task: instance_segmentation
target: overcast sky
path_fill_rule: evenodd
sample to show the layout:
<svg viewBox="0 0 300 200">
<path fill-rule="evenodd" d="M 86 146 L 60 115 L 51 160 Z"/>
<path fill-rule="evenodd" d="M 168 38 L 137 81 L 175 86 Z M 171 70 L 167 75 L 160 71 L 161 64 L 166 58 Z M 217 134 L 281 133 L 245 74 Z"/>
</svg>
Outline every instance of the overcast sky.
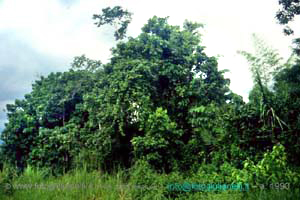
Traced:
<svg viewBox="0 0 300 200">
<path fill-rule="evenodd" d="M 285 59 L 290 53 L 291 37 L 284 36 L 282 32 L 283 27 L 277 24 L 274 18 L 275 14 L 278 9 L 278 0 L 165 0 L 31 0 L 0 0 L 0 126 L 0 132 L 3 128 L 6 117 L 4 110 L 6 103 L 13 103 L 16 98 L 20 98 L 31 91 L 31 85 L 39 75 L 46 75 L 51 72 L 64 71 L 68 70 L 74 57 L 84 54 L 90 58 L 100 60 L 104 63 L 108 61 L 110 54 L 110 48 L 115 45 L 112 28 L 108 27 L 98 28 L 93 24 L 92 15 L 100 13 L 103 7 L 119 5 L 134 13 L 132 22 L 129 27 L 128 35 L 137 36 L 140 32 L 141 27 L 146 23 L 149 18 L 155 15 L 162 17 L 170 16 L 169 22 L 174 25 L 182 25 L 183 21 L 187 19 L 205 24 L 203 35 L 203 44 L 207 47 L 206 52 L 209 56 L 220 55 L 219 64 L 219 69 L 227 69 L 231 71 L 225 75 L 231 79 L 231 89 L 238 94 L 243 96 L 245 101 L 252 86 L 252 82 L 248 64 L 241 56 L 236 54 L 237 50 L 253 51 L 251 36 L 254 32 L 280 52 Z M 296 20 L 293 26 L 299 26 L 300 20 Z"/>
</svg>

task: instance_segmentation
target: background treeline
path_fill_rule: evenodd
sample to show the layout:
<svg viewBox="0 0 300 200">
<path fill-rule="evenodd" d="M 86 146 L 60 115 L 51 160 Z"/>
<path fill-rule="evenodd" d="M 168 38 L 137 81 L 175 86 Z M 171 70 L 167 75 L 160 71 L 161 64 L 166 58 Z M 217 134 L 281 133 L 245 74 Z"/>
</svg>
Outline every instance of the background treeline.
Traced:
<svg viewBox="0 0 300 200">
<path fill-rule="evenodd" d="M 224 78 L 225 71 L 218 70 L 217 58 L 207 56 L 201 43 L 201 36 L 197 31 L 203 25 L 188 21 L 184 22 L 183 27 L 168 24 L 167 18 L 160 18 L 155 16 L 145 24 L 140 35 L 135 38 L 131 37 L 121 41 L 113 48 L 110 62 L 103 64 L 99 61 L 92 60 L 84 56 L 76 57 L 69 71 L 53 73 L 36 81 L 32 86 L 32 91 L 23 99 L 7 105 L 8 122 L 0 138 L 5 142 L 1 146 L 1 161 L 10 169 L 17 169 L 16 174 L 22 173 L 26 168 L 31 167 L 47 171 L 47 176 L 57 176 L 76 169 L 95 170 L 112 172 L 120 168 L 133 170 L 131 183 L 150 186 L 155 184 L 155 174 L 171 174 L 171 180 L 180 182 L 185 177 L 190 177 L 194 182 L 249 183 L 253 185 L 276 183 L 290 183 L 292 189 L 299 187 L 300 179 L 299 168 L 300 154 L 300 59 L 296 54 L 292 54 L 289 60 L 284 62 L 277 52 L 255 36 L 256 54 L 239 51 L 250 63 L 253 76 L 254 86 L 249 96 L 249 102 L 245 103 L 242 98 L 229 89 L 230 80 Z M 162 196 L 174 198 L 184 194 L 173 192 L 162 192 Z M 124 21 L 117 39 L 122 38 L 129 21 Z M 2 179 L 2 184 L 11 181 L 12 172 Z M 137 200 L 147 193 L 134 193 Z M 122 13 L 120 8 L 108 11 Z M 131 16 L 127 11 L 124 15 Z"/>
</svg>

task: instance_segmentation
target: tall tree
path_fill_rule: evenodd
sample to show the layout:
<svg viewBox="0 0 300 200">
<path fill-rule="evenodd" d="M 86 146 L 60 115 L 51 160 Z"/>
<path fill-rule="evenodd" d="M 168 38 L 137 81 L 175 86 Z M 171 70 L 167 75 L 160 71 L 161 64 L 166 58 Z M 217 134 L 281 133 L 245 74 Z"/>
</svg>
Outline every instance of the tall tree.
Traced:
<svg viewBox="0 0 300 200">
<path fill-rule="evenodd" d="M 299 105 L 300 99 L 300 76 L 299 78 L 300 70 L 300 62 L 298 59 L 295 65 L 285 68 L 276 75 L 275 80 L 275 85 L 276 109 L 281 118 L 287 123 L 289 127 L 282 135 L 284 140 L 287 147 L 289 158 L 293 163 L 299 165 L 300 161 L 299 157 L 300 153 L 300 142 L 299 138 L 300 128 L 300 103 Z"/>
<path fill-rule="evenodd" d="M 290 56 L 286 61 L 280 56 L 277 50 L 273 48 L 268 45 L 261 39 L 257 35 L 253 34 L 253 41 L 255 52 L 254 54 L 244 51 L 238 51 L 238 53 L 245 57 L 250 65 L 250 69 L 252 76 L 254 84 L 254 88 L 260 88 L 261 98 L 265 105 L 270 103 L 271 99 L 268 98 L 269 91 L 272 91 L 274 82 L 274 77 L 284 68 L 290 66 L 294 64 L 296 58 L 293 53 Z"/>
<path fill-rule="evenodd" d="M 292 65 L 295 61 L 295 57 L 292 53 L 288 60 L 284 62 L 283 59 L 276 50 L 265 44 L 265 42 L 254 35 L 254 45 L 256 52 L 254 54 L 244 51 L 239 51 L 240 54 L 244 56 L 250 64 L 250 71 L 251 69 L 254 84 L 253 88 L 249 95 L 249 104 L 245 107 L 248 107 L 248 112 L 245 108 L 246 115 L 242 114 L 241 116 L 242 122 L 247 127 L 244 131 L 252 134 L 247 134 L 246 139 L 254 141 L 256 143 L 264 144 L 266 146 L 271 147 L 275 143 L 282 140 L 280 133 L 287 128 L 287 124 L 280 118 L 280 111 L 275 108 L 277 108 L 276 104 L 277 100 L 274 93 L 274 87 L 275 77 L 285 68 Z M 247 115 L 252 117 L 247 117 Z"/>
<path fill-rule="evenodd" d="M 140 151 L 146 155 L 156 167 L 161 164 L 159 160 L 163 153 L 167 153 L 164 157 L 169 160 L 164 165 L 170 165 L 169 161 L 176 157 L 183 157 L 176 148 L 174 141 L 168 141 L 162 132 L 152 128 L 162 123 L 166 133 L 178 137 L 177 144 L 184 144 L 188 142 L 193 134 L 191 125 L 188 118 L 190 108 L 197 105 L 207 105 L 213 101 L 218 105 L 224 104 L 228 98 L 225 94 L 229 91 L 229 80 L 225 79 L 222 71 L 218 71 L 216 58 L 207 56 L 204 52 L 204 47 L 200 46 L 200 35 L 197 31 L 201 24 L 186 21 L 182 29 L 178 26 L 169 25 L 166 18 L 161 18 L 154 16 L 142 29 L 142 33 L 136 38 L 129 37 L 127 42 L 120 42 L 112 51 L 111 63 L 104 65 L 105 77 L 98 82 L 104 88 L 94 88 L 94 92 L 86 96 L 86 106 L 90 112 L 94 112 L 90 118 L 94 128 L 97 128 L 98 144 L 105 144 L 112 151 L 108 156 L 108 160 L 117 160 L 134 150 L 135 154 L 141 156 Z M 157 136 L 161 138 L 165 146 L 148 155 L 147 151 L 140 150 L 155 146 Z M 161 122 L 155 120 L 162 120 Z"/>
<path fill-rule="evenodd" d="M 167 171 L 176 168 L 187 169 L 191 163 L 199 161 L 198 154 L 205 149 L 206 143 L 199 138 L 204 129 L 210 135 L 208 130 L 213 128 L 210 138 L 222 138 L 226 133 L 223 129 L 222 113 L 225 108 L 228 100 L 232 101 L 233 94 L 229 94 L 229 80 L 224 78 L 223 71 L 219 71 L 216 57 L 208 57 L 204 52 L 204 47 L 200 45 L 201 37 L 197 30 L 203 25 L 188 21 L 184 22 L 183 27 L 168 25 L 168 18 L 161 18 L 154 16 L 143 26 L 141 34 L 135 38 L 129 36 L 128 40 L 119 42 L 112 50 L 112 57 L 107 64 L 102 65 L 100 61 L 94 61 L 82 56 L 75 58 L 72 69 L 67 72 L 52 73 L 48 76 L 36 81 L 30 94 L 26 95 L 24 102 L 19 102 L 20 109 L 11 109 L 11 117 L 3 135 L 5 145 L 14 145 L 17 149 L 7 146 L 7 155 L 15 155 L 19 152 L 27 152 L 21 156 L 24 164 L 68 169 L 76 158 L 87 160 L 93 159 L 110 169 L 115 165 L 123 165 L 128 166 L 136 159 L 144 158 L 157 168 L 163 167 Z M 108 16 L 99 19 L 111 24 L 109 17 L 124 16 L 118 12 L 123 9 L 109 9 L 104 11 Z M 198 121 L 193 121 L 193 110 L 198 110 L 201 106 L 205 108 L 205 113 L 197 114 Z M 185 153 L 195 154 L 191 161 L 187 159 Z M 27 145 L 28 138 L 32 139 L 31 143 Z M 218 105 L 224 109 L 216 109 Z M 197 122 L 206 123 L 203 126 Z M 28 117 L 29 113 L 33 116 Z"/>
</svg>

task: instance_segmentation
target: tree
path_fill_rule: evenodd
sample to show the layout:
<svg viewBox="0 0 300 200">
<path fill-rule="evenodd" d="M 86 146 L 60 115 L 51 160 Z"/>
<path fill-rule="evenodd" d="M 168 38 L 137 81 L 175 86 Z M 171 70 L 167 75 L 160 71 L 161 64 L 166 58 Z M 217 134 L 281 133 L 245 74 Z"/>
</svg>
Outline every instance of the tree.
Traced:
<svg viewBox="0 0 300 200">
<path fill-rule="evenodd" d="M 205 55 L 203 47 L 199 45 L 200 37 L 196 30 L 202 25 L 186 21 L 182 29 L 178 26 L 172 26 L 167 23 L 168 18 L 161 18 L 154 16 L 142 29 L 142 33 L 136 38 L 129 37 L 127 42 L 119 42 L 116 47 L 112 49 L 112 61 L 104 66 L 105 76 L 97 82 L 103 87 L 94 89 L 92 93 L 86 95 L 85 105 L 91 114 L 90 123 L 97 135 L 97 144 L 105 144 L 107 148 L 101 145 L 99 152 L 110 150 L 103 162 L 113 160 L 117 161 L 128 156 L 133 151 L 134 155 L 141 155 L 140 151 L 146 153 L 141 149 L 149 149 L 148 142 L 155 141 L 158 136 L 164 138 L 163 131 L 154 133 L 154 129 L 149 127 L 149 120 L 153 117 L 152 124 L 159 124 L 156 118 L 159 107 L 161 109 L 167 122 L 161 122 L 170 135 L 180 135 L 177 141 L 186 144 L 191 138 L 193 133 L 189 118 L 189 109 L 196 105 L 207 105 L 213 101 L 218 105 L 225 104 L 228 97 L 224 94 L 229 91 L 228 85 L 230 80 L 225 79 L 222 71 L 218 71 L 216 58 Z M 175 145 L 169 141 L 164 148 L 169 149 L 172 153 L 164 167 L 170 169 L 176 165 L 170 160 L 174 157 Z M 158 161 L 161 156 L 165 157 L 161 148 L 148 155 L 142 154 L 153 162 Z M 183 157 L 178 149 L 177 154 L 178 160 Z M 174 123 L 174 128 L 168 129 L 170 123 Z M 153 155 L 158 155 L 154 159 Z"/>
<path fill-rule="evenodd" d="M 72 157 L 78 149 L 69 147 L 75 147 L 81 141 L 78 135 L 78 129 L 84 126 L 86 119 L 87 121 L 88 114 L 82 107 L 84 93 L 88 92 L 92 88 L 94 84 L 91 68 L 95 69 L 98 62 L 93 62 L 84 57 L 75 59 L 76 68 L 87 62 L 87 69 L 74 71 L 73 69 L 67 72 L 50 73 L 47 77 L 42 77 L 33 84 L 31 93 L 25 95 L 25 99 L 21 100 L 16 100 L 14 104 L 7 104 L 7 113 L 9 121 L 6 125 L 1 138 L 4 142 L 2 148 L 8 162 L 15 164 L 18 168 L 23 169 L 27 164 L 31 164 L 35 166 L 50 167 L 57 166 L 56 168 L 62 168 L 70 166 Z"/>
<path fill-rule="evenodd" d="M 112 25 L 114 26 L 116 30 L 114 34 L 116 40 L 120 40 L 124 38 L 126 34 L 128 25 L 131 21 L 131 17 L 132 13 L 128 12 L 127 10 L 123 10 L 120 6 L 116 6 L 112 8 L 109 7 L 102 9 L 102 14 L 94 14 L 92 19 L 99 20 L 99 21 L 95 23 L 98 27 L 99 27 L 106 24 Z M 119 28 L 117 27 L 120 26 Z"/>
<path fill-rule="evenodd" d="M 255 54 L 250 53 L 245 51 L 238 51 L 238 53 L 242 55 L 246 58 L 250 65 L 250 69 L 255 87 L 260 87 L 261 99 L 264 105 L 270 106 L 271 100 L 268 96 L 273 89 L 274 77 L 285 67 L 291 66 L 295 61 L 295 57 L 293 53 L 292 53 L 287 61 L 283 63 L 283 59 L 276 50 L 266 44 L 263 40 L 259 38 L 253 33 L 253 38 L 255 50 Z M 255 99 L 257 97 L 251 96 Z"/>
<path fill-rule="evenodd" d="M 289 22 L 293 21 L 295 17 L 295 16 L 300 14 L 300 1 L 298 0 L 279 0 L 279 4 L 282 6 L 280 10 L 276 13 L 276 17 L 278 21 L 281 25 L 286 25 L 284 29 L 284 33 L 287 35 L 290 35 L 294 33 L 294 31 L 288 26 Z M 294 52 L 298 55 L 300 55 L 300 38 L 296 38 L 293 42 L 295 46 L 294 48 Z"/>
<path fill-rule="evenodd" d="M 37 137 L 39 123 L 36 117 L 36 113 L 33 106 L 29 104 L 26 100 L 15 100 L 15 104 L 10 104 L 6 105 L 8 114 L 7 114 L 9 122 L 5 124 L 5 128 L 1 134 L 1 138 L 5 143 L 1 146 L 2 152 L 6 161 L 13 165 L 19 168 L 17 169 L 23 170 L 26 165 L 29 155 L 31 151 L 36 145 L 35 140 L 36 135 Z"/>
<path fill-rule="evenodd" d="M 279 110 L 276 109 L 276 104 L 277 100 L 274 93 L 274 87 L 275 77 L 286 67 L 292 65 L 295 59 L 293 53 L 286 62 L 283 62 L 283 58 L 278 54 L 276 50 L 266 45 L 264 41 L 260 39 L 255 35 L 253 35 L 254 39 L 255 54 L 242 51 L 237 52 L 245 57 L 251 66 L 250 69 L 253 78 L 254 86 L 249 95 L 249 103 L 244 108 L 245 113 L 241 113 L 239 118 L 236 119 L 240 125 L 235 124 L 238 128 L 242 136 L 241 136 L 245 142 L 244 145 L 247 147 L 255 145 L 257 149 L 271 148 L 273 144 L 283 140 L 280 133 L 287 128 L 287 124 L 280 118 Z"/>
<path fill-rule="evenodd" d="M 299 159 L 294 159 L 295 153 L 299 154 L 298 147 L 298 122 L 299 108 L 298 101 L 299 93 L 297 92 L 298 82 L 299 60 L 292 54 L 286 62 L 282 62 L 282 59 L 276 51 L 265 47 L 262 42 L 256 55 L 245 52 L 240 53 L 245 56 L 251 65 L 251 70 L 254 77 L 254 86 L 249 95 L 249 102 L 246 106 L 244 111 L 236 121 L 241 125 L 238 131 L 242 133 L 248 144 L 259 143 L 269 148 L 276 143 L 284 144 L 288 151 L 289 158 L 290 162 L 295 163 L 299 162 Z"/>
<path fill-rule="evenodd" d="M 281 5 L 281 9 L 276 13 L 276 17 L 279 23 L 283 25 L 286 25 L 295 18 L 295 16 L 300 14 L 300 1 L 298 0 L 279 0 L 279 5 Z M 286 26 L 284 30 L 284 33 L 288 35 L 293 34 L 293 30 L 287 26 Z"/>
<path fill-rule="evenodd" d="M 298 59 L 295 64 L 280 71 L 275 78 L 275 83 L 274 85 L 276 101 L 275 107 L 278 112 L 280 116 L 288 125 L 288 127 L 282 136 L 286 146 L 288 147 L 287 150 L 290 159 L 292 163 L 296 164 L 300 163 L 299 157 L 300 153 L 299 149 L 300 140 L 299 142 L 300 124 L 300 104 L 299 106 L 300 98 L 300 80 L 299 76 L 300 72 L 300 62 Z"/>
<path fill-rule="evenodd" d="M 169 171 L 173 169 L 187 170 L 191 162 L 187 162 L 186 154 L 199 153 L 206 150 L 206 144 L 200 140 L 195 146 L 195 141 L 204 129 L 215 138 L 225 138 L 226 132 L 222 123 L 210 133 L 209 129 L 215 126 L 217 122 L 222 122 L 222 109 L 215 108 L 219 106 L 223 108 L 227 106 L 227 101 L 231 102 L 235 101 L 228 87 L 230 81 L 224 78 L 223 71 L 219 71 L 216 57 L 208 57 L 204 52 L 204 47 L 200 45 L 201 37 L 197 30 L 202 24 L 185 21 L 183 27 L 168 25 L 168 18 L 161 18 L 154 16 L 142 28 L 142 33 L 135 38 L 128 36 L 128 40 L 119 42 L 112 50 L 112 59 L 106 64 L 102 65 L 100 61 L 95 61 L 87 58 L 83 55 L 75 58 L 71 69 L 66 72 L 51 73 L 46 77 L 42 77 L 33 84 L 32 92 L 25 96 L 25 100 L 17 103 L 19 109 L 15 109 L 13 105 L 9 111 L 10 118 L 3 135 L 5 154 L 13 159 L 21 152 L 22 164 L 28 164 L 40 167 L 52 167 L 55 171 L 60 172 L 70 169 L 79 159 L 88 160 L 97 160 L 103 168 L 110 170 L 115 166 L 121 165 L 128 167 L 135 161 L 139 159 L 145 159 L 154 166 L 163 170 Z M 129 13 L 122 13 L 122 8 L 104 9 L 104 16 L 99 16 L 100 24 L 113 22 L 114 17 L 121 18 Z M 206 108 L 205 116 L 198 116 L 206 125 L 195 123 L 192 118 L 191 110 L 202 106 Z M 196 162 L 201 160 L 195 155 L 192 160 Z M 213 114 L 217 110 L 219 114 Z"/>
</svg>

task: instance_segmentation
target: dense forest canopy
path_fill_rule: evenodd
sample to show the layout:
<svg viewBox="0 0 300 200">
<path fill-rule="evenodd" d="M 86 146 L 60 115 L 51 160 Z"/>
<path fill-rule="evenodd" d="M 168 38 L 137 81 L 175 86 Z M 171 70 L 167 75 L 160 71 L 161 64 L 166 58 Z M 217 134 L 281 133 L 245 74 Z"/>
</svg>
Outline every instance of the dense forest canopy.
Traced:
<svg viewBox="0 0 300 200">
<path fill-rule="evenodd" d="M 126 37 L 126 29 L 131 19 L 131 13 L 119 7 L 103 9 L 103 13 L 93 18 L 100 21 L 95 25 L 100 26 L 107 24 L 119 26 L 115 34 L 116 40 L 120 40 L 112 50 L 112 56 L 109 62 L 103 65 L 100 61 L 90 59 L 83 55 L 75 58 L 71 69 L 65 72 L 52 73 L 45 77 L 41 76 L 32 86 L 32 91 L 23 99 L 7 105 L 8 122 L 1 136 L 4 142 L 1 146 L 2 159 L 21 170 L 29 166 L 51 169 L 54 174 L 65 172 L 79 166 L 87 165 L 88 169 L 103 169 L 109 171 L 119 166 L 129 168 L 142 159 L 159 172 L 185 171 L 192 170 L 201 163 L 212 164 L 217 168 L 227 166 L 246 171 L 254 182 L 270 177 L 274 180 L 278 180 L 284 176 L 288 179 L 297 176 L 290 171 L 281 173 L 279 168 L 287 163 L 292 167 L 300 165 L 300 60 L 294 53 L 285 64 L 276 51 L 268 46 L 256 37 L 256 55 L 243 51 L 238 52 L 250 62 L 254 86 L 249 96 L 249 102 L 245 103 L 242 98 L 229 89 L 230 80 L 223 77 L 226 70 L 218 70 L 218 59 L 205 53 L 198 30 L 204 27 L 200 24 L 186 20 L 182 27 L 168 24 L 168 17 L 162 18 L 155 16 L 149 19 L 137 37 Z M 282 11 L 277 15 L 284 25 L 288 14 Z M 252 170 L 258 170 L 254 173 L 262 173 L 261 177 L 255 177 Z M 293 184 L 299 184 L 299 180 L 293 179 Z M 273 169 L 270 163 L 275 162 Z M 267 153 L 273 149 L 272 155 Z M 293 7 L 298 15 L 297 8 Z"/>
</svg>

